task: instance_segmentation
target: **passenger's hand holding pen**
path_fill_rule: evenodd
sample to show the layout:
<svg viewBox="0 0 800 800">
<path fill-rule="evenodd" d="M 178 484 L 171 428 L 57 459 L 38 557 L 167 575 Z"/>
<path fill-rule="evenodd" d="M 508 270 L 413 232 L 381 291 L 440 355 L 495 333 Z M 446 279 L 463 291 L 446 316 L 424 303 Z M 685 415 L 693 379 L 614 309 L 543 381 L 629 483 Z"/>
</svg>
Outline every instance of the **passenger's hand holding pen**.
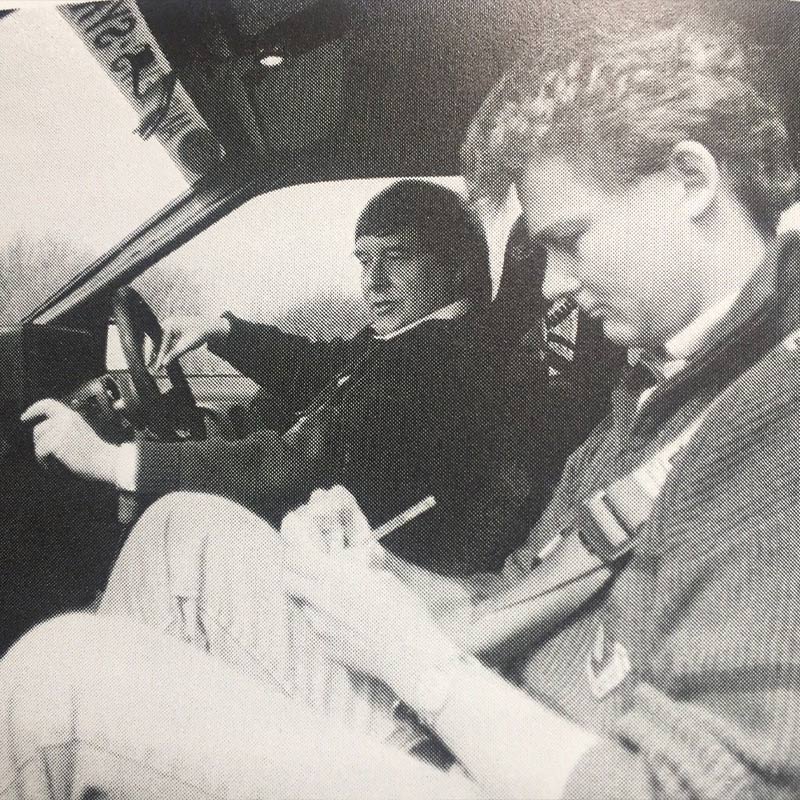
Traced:
<svg viewBox="0 0 800 800">
<path fill-rule="evenodd" d="M 445 628 L 459 631 L 470 617 L 471 607 L 464 596 L 457 614 L 448 615 L 445 627 L 435 616 L 426 594 L 412 588 L 401 565 L 406 563 L 382 549 L 379 539 L 435 506 L 434 497 L 427 497 L 373 530 L 354 497 L 341 486 L 314 492 L 308 503 L 287 515 L 280 530 L 287 543 L 284 578 L 288 595 L 293 598 L 334 659 L 357 671 L 376 676 L 405 696 L 417 682 L 417 674 L 430 660 L 441 661 L 445 654 L 452 653 L 456 637 L 445 632 Z"/>
<path fill-rule="evenodd" d="M 284 579 L 287 595 L 294 600 L 332 659 L 357 672 L 374 676 L 395 689 L 400 696 L 408 696 L 419 681 L 419 672 L 430 662 L 439 663 L 453 652 L 454 644 L 437 623 L 422 598 L 416 595 L 401 578 L 389 571 L 374 568 L 359 556 L 373 545 L 368 544 L 327 553 L 306 539 L 286 551 Z M 340 543 L 348 540 L 337 534 L 331 541 Z"/>
<path fill-rule="evenodd" d="M 372 538 L 372 528 L 351 493 L 341 485 L 330 489 L 317 489 L 311 495 L 307 503 L 290 512 L 284 517 L 281 527 L 281 535 L 287 543 L 300 548 L 310 546 L 323 552 L 333 554 L 346 550 L 353 550 L 367 545 Z"/>
<path fill-rule="evenodd" d="M 308 502 L 286 515 L 281 526 L 281 534 L 285 541 L 297 547 L 312 547 L 328 554 L 345 553 L 348 557 L 377 568 L 383 565 L 385 551 L 380 544 L 382 538 L 435 506 L 435 499 L 430 496 L 373 529 L 352 494 L 341 485 L 328 490 L 318 489 L 313 492 Z"/>
</svg>

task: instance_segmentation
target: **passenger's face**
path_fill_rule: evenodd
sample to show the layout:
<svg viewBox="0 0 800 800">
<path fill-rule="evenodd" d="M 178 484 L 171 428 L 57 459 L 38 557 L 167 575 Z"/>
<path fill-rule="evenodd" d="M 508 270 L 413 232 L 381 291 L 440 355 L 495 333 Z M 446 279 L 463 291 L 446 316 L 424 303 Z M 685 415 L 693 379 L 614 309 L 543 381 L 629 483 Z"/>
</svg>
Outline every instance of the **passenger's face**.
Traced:
<svg viewBox="0 0 800 800">
<path fill-rule="evenodd" d="M 449 304 L 453 299 L 452 281 L 446 278 L 446 272 L 429 249 L 423 247 L 416 232 L 408 227 L 385 236 L 361 236 L 355 241 L 354 254 L 360 263 L 362 272 L 361 280 L 362 290 L 369 307 L 373 330 L 379 334 L 389 333 L 405 326 Z"/>
<path fill-rule="evenodd" d="M 591 178 L 578 174 L 564 158 L 556 156 L 532 163 L 516 185 L 530 235 L 539 236 L 548 253 L 544 295 L 551 300 L 569 294 L 590 316 L 601 320 L 606 337 L 619 344 L 660 351 L 667 340 L 684 327 L 702 310 L 701 291 L 704 281 L 698 252 L 698 238 L 682 205 L 682 193 L 666 172 L 654 174 L 619 190 L 605 191 Z"/>
</svg>

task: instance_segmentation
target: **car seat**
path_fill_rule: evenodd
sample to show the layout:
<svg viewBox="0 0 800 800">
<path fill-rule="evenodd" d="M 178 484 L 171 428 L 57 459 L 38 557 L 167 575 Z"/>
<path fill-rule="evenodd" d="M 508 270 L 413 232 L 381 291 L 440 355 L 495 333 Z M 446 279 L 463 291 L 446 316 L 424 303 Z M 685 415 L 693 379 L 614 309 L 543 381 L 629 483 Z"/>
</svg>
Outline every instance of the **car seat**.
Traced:
<svg viewBox="0 0 800 800">
<path fill-rule="evenodd" d="M 503 269 L 497 294 L 490 309 L 490 327 L 505 376 L 502 435 L 503 461 L 502 480 L 506 483 L 518 516 L 518 541 L 524 540 L 531 525 L 539 516 L 557 483 L 569 454 L 581 444 L 599 421 L 608 413 L 611 393 L 624 364 L 625 352 L 603 337 L 601 326 L 580 311 L 572 300 L 565 298 L 549 304 L 542 295 L 546 258 L 545 250 L 529 237 L 521 216 L 511 229 L 505 249 Z"/>
</svg>

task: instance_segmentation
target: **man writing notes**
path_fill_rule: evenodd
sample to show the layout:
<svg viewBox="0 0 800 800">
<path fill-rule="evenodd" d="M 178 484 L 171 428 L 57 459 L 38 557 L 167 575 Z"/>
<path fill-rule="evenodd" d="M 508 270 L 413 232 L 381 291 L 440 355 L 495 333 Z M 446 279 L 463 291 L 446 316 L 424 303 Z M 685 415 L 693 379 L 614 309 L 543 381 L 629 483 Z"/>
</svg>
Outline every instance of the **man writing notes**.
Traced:
<svg viewBox="0 0 800 800">
<path fill-rule="evenodd" d="M 616 391 L 613 412 L 572 456 L 547 510 L 501 573 L 449 585 L 367 546 L 337 547 L 369 537 L 365 519 L 342 489 L 318 496 L 286 526 L 284 585 L 327 655 L 366 683 L 390 689 L 406 706 L 398 724 L 416 714 L 421 732 L 450 751 L 457 765 L 445 773 L 399 752 L 397 736 L 378 745 L 368 726 L 327 704 L 328 721 L 213 656 L 152 631 L 161 603 L 155 565 L 150 593 L 112 584 L 109 590 L 134 597 L 127 610 L 152 626 L 123 619 L 75 617 L 50 622 L 24 639 L 1 663 L 8 745 L 0 754 L 0 776 L 14 789 L 37 780 L 55 794 L 64 786 L 126 789 L 154 774 L 179 797 L 189 783 L 217 796 L 452 796 L 616 798 L 791 798 L 800 793 L 799 737 L 800 561 L 797 466 L 800 425 L 797 378 L 800 359 L 797 235 L 775 236 L 779 216 L 797 197 L 797 177 L 770 73 L 740 33 L 720 25 L 694 24 L 601 37 L 543 68 L 521 62 L 497 87 L 474 122 L 465 150 L 465 169 L 476 193 L 516 187 L 529 230 L 549 251 L 545 290 L 552 297 L 569 295 L 603 323 L 607 336 L 643 353 Z M 284 625 L 275 625 L 260 645 L 259 613 L 240 606 L 237 627 L 251 654 L 279 648 Z M 289 695 L 303 682 L 296 672 L 286 676 Z M 225 567 L 224 553 L 216 552 L 208 574 Z M 151 729 L 169 731 L 169 742 L 148 739 Z M 319 692 L 330 700 L 342 698 L 327 685 Z M 549 596 L 553 613 L 539 613 Z"/>
</svg>

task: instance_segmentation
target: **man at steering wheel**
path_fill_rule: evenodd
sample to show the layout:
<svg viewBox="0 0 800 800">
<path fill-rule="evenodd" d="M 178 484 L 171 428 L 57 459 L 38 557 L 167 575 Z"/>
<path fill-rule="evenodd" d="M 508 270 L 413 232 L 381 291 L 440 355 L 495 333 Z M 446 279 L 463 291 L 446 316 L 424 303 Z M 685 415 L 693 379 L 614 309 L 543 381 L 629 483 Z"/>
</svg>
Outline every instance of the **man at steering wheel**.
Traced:
<svg viewBox="0 0 800 800">
<path fill-rule="evenodd" d="M 101 439 L 75 411 L 53 400 L 40 401 L 25 412 L 23 420 L 41 419 L 33 430 L 37 458 L 53 457 L 80 476 L 118 485 L 119 489 L 157 496 L 176 490 L 204 491 L 234 499 L 275 524 L 316 487 L 343 483 L 359 500 L 372 523 L 378 525 L 432 494 L 437 508 L 403 530 L 395 550 L 408 560 L 451 568 L 454 562 L 469 569 L 486 566 L 505 555 L 503 545 L 486 537 L 484 546 L 470 540 L 486 474 L 492 474 L 497 452 L 497 386 L 487 336 L 479 335 L 481 313 L 491 297 L 488 251 L 483 231 L 455 192 L 427 181 L 403 180 L 380 192 L 363 210 L 356 224 L 354 254 L 362 266 L 362 291 L 369 308 L 371 324 L 350 340 L 315 341 L 227 314 L 215 319 L 177 317 L 165 321 L 160 346 L 151 368 L 176 367 L 178 356 L 204 344 L 274 395 L 291 398 L 298 412 L 295 424 L 285 431 L 261 430 L 241 441 L 141 441 L 116 446 Z M 440 522 L 446 523 L 447 539 L 437 533 Z"/>
</svg>

